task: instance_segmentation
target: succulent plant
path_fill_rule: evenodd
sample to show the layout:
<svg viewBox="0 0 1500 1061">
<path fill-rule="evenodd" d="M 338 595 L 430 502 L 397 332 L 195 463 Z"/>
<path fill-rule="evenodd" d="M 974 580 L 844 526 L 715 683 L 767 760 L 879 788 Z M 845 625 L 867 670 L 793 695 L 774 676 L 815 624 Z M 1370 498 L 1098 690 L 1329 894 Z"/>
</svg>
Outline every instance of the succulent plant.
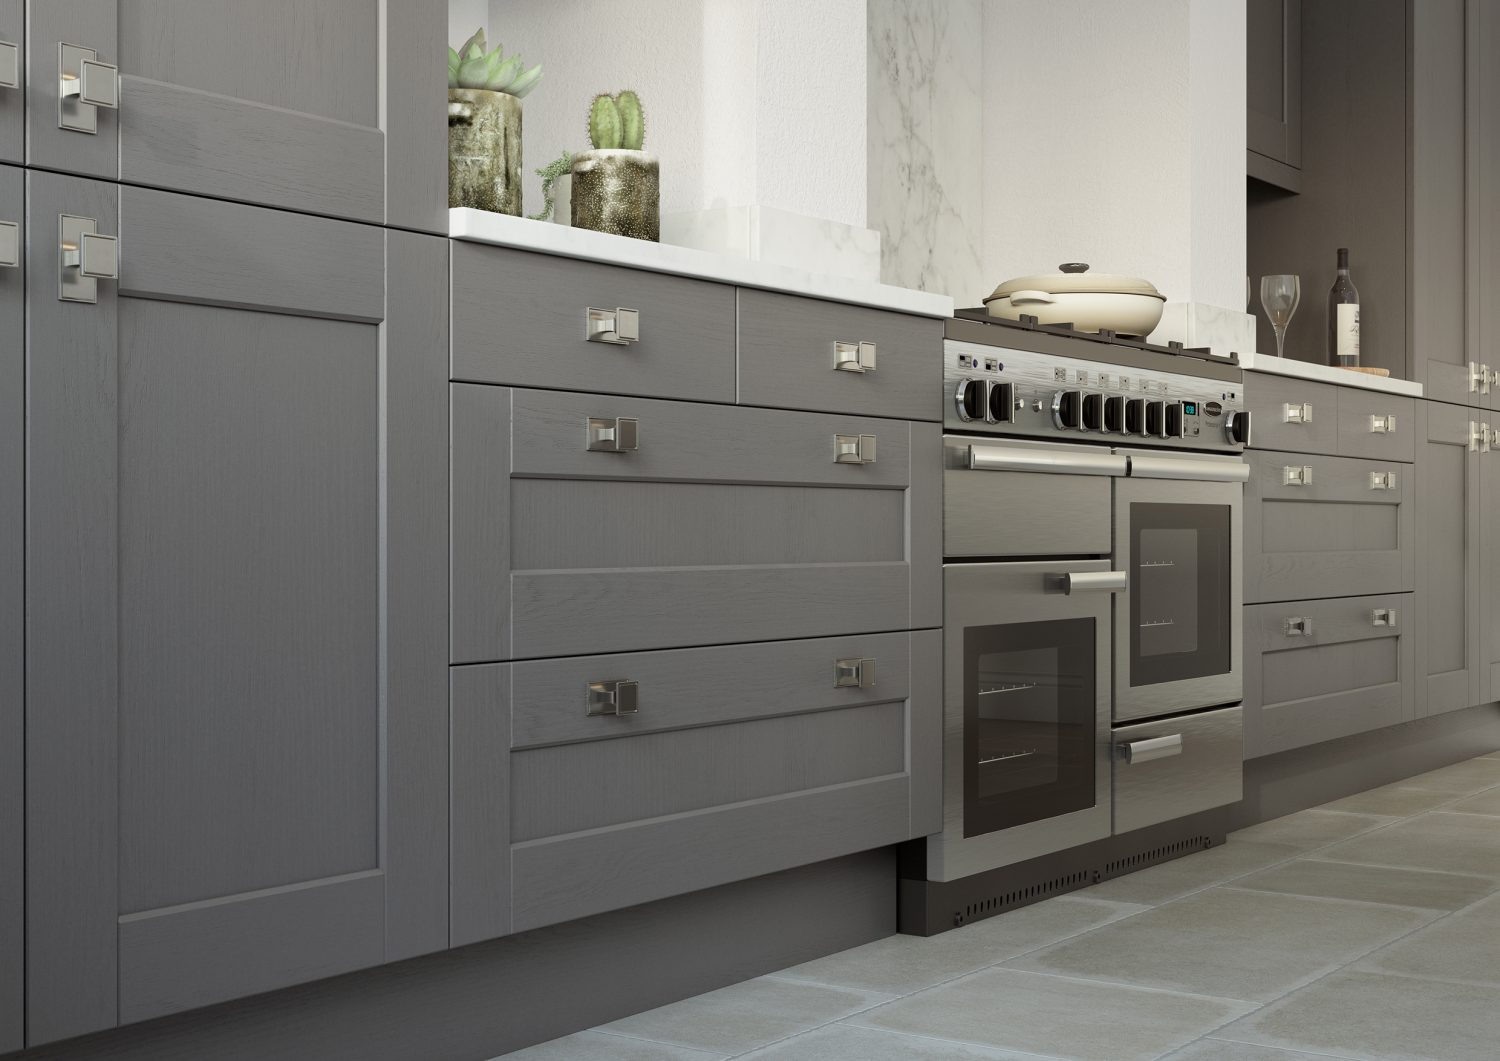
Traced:
<svg viewBox="0 0 1500 1061">
<path fill-rule="evenodd" d="M 636 92 L 625 90 L 614 96 L 601 93 L 595 97 L 591 104 L 588 122 L 588 132 L 591 144 L 596 149 L 617 149 L 641 150 L 645 133 L 644 111 Z"/>
<path fill-rule="evenodd" d="M 542 178 L 542 190 L 544 198 L 544 208 L 541 212 L 527 216 L 533 220 L 545 221 L 552 218 L 555 208 L 555 183 L 560 177 L 570 173 L 573 159 L 573 153 L 565 150 L 559 157 L 546 166 L 536 169 L 535 173 Z"/>
<path fill-rule="evenodd" d="M 458 50 L 450 47 L 448 51 L 448 88 L 482 89 L 501 92 L 520 98 L 528 94 L 539 81 L 542 71 L 541 64 L 526 70 L 519 54 L 504 58 L 502 45 L 486 51 L 485 31 L 481 26 Z"/>
</svg>

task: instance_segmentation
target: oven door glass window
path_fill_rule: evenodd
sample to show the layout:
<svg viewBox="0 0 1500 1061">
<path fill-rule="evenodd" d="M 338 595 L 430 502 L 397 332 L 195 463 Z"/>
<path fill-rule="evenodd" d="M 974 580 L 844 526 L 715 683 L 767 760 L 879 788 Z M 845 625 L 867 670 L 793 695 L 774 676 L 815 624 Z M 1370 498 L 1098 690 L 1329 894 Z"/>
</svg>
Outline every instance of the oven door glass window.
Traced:
<svg viewBox="0 0 1500 1061">
<path fill-rule="evenodd" d="M 1130 506 L 1130 686 L 1139 687 L 1227 673 L 1231 670 L 1230 617 L 1231 571 L 1231 508 L 1225 505 L 1135 503 Z"/>
<path fill-rule="evenodd" d="M 964 637 L 965 668 L 964 715 L 964 836 L 970 837 L 1094 806 L 1095 800 L 1096 629 L 1093 617 L 965 628 Z"/>
</svg>

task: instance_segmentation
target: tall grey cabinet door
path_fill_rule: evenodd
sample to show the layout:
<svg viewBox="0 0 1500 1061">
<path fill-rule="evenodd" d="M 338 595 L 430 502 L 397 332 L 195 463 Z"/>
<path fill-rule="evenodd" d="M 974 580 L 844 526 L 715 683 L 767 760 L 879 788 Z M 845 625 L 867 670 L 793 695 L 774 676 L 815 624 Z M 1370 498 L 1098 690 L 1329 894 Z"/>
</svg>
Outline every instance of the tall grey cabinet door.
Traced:
<svg viewBox="0 0 1500 1061">
<path fill-rule="evenodd" d="M 1407 343 L 1414 379 L 1424 384 L 1427 398 L 1460 404 L 1479 404 L 1485 400 L 1471 380 L 1468 364 L 1473 359 L 1467 345 L 1465 280 L 1467 250 L 1465 192 L 1465 0 L 1423 0 L 1419 16 L 1411 17 L 1410 30 L 1410 222 L 1407 228 L 1411 260 L 1408 277 L 1411 288 Z"/>
<path fill-rule="evenodd" d="M 1469 98 L 1467 113 L 1469 141 L 1468 161 L 1470 233 L 1467 292 L 1470 305 L 1469 319 L 1472 359 L 1487 365 L 1493 375 L 1488 397 L 1491 409 L 1500 409 L 1500 308 L 1495 292 L 1500 291 L 1500 69 L 1495 57 L 1500 54 L 1500 6 L 1490 0 L 1469 0 L 1468 53 L 1467 71 Z"/>
<path fill-rule="evenodd" d="M 25 68 L 24 0 L 0 0 L 0 162 L 24 162 L 25 129 L 24 80 L 20 75 Z"/>
<path fill-rule="evenodd" d="M 24 541 L 25 429 L 24 276 L 19 257 L 15 266 L 5 265 L 9 254 L 0 255 L 0 1054 L 23 1047 L 24 949 Z M 24 174 L 20 168 L 0 165 L 0 224 L 16 223 L 17 247 L 24 247 Z M 8 251 L 8 229 L 0 232 L 0 251 Z"/>
<path fill-rule="evenodd" d="M 1488 703 L 1500 700 L 1500 426 L 1491 423 L 1489 433 L 1489 442 L 1471 456 L 1480 471 L 1482 508 L 1479 523 L 1478 604 L 1481 614 L 1478 626 L 1480 640 L 1478 660 L 1480 675 L 1475 703 Z"/>
<path fill-rule="evenodd" d="M 1481 693 L 1481 668 L 1478 661 L 1480 602 L 1480 558 L 1481 464 L 1479 411 L 1443 403 L 1423 401 L 1417 403 L 1416 513 L 1417 599 L 1423 620 L 1417 630 L 1415 657 L 1418 713 L 1435 714 L 1477 704 Z"/>
<path fill-rule="evenodd" d="M 27 603 L 27 840 L 28 1042 L 40 1043 L 439 949 L 446 945 L 446 240 L 36 171 L 29 175 Z M 58 216 L 86 217 L 119 241 L 120 280 L 96 280 L 95 302 L 59 300 Z M 72 269 L 63 270 L 63 292 L 86 295 Z"/>
<path fill-rule="evenodd" d="M 1301 0 L 1247 0 L 1247 150 L 1292 167 L 1301 166 L 1301 45 Z"/>
<path fill-rule="evenodd" d="M 445 77 L 433 57 L 443 54 L 448 19 L 442 0 L 50 0 L 33 3 L 28 31 L 29 162 L 37 166 L 256 204 L 439 232 L 445 231 L 446 189 Z M 86 87 L 95 104 L 61 91 L 91 50 L 95 55 Z"/>
</svg>

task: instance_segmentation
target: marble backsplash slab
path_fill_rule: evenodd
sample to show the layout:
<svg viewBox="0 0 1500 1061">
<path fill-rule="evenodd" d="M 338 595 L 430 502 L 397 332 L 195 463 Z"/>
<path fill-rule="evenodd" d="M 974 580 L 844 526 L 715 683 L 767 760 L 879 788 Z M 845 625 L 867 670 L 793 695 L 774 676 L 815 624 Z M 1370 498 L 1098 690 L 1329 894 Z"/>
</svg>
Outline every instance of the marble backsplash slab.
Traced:
<svg viewBox="0 0 1500 1061">
<path fill-rule="evenodd" d="M 661 242 L 829 275 L 874 282 L 881 281 L 881 235 L 875 231 L 759 205 L 750 205 L 665 214 L 661 217 Z"/>
</svg>

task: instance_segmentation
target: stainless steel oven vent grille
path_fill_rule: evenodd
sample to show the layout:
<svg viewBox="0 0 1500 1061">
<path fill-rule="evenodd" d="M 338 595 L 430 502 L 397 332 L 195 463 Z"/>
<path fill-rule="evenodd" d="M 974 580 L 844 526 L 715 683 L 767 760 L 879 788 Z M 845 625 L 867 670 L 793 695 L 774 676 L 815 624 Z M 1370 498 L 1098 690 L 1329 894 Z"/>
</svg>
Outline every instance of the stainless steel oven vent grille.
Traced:
<svg viewBox="0 0 1500 1061">
<path fill-rule="evenodd" d="M 1106 863 L 1099 879 L 1103 880 L 1160 862 L 1169 860 L 1191 851 L 1205 849 L 1211 846 L 1212 842 L 1211 838 L 1205 835 L 1181 840 L 1129 855 Z"/>
<path fill-rule="evenodd" d="M 969 904 L 961 911 L 954 911 L 954 927 L 977 918 L 981 918 L 1039 901 L 1054 894 L 1075 890 L 1094 882 L 1095 876 L 1087 871 L 1080 871 Z"/>
</svg>

